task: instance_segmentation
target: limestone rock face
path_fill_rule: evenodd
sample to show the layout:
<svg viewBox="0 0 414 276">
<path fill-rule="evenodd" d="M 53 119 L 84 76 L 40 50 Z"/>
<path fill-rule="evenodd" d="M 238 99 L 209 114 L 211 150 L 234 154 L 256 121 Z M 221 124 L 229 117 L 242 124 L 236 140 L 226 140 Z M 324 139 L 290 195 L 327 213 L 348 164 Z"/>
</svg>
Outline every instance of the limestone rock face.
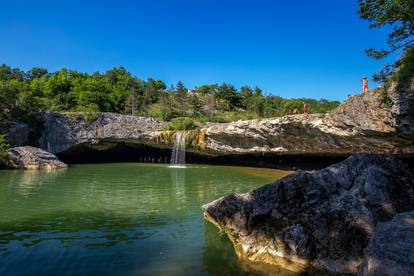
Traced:
<svg viewBox="0 0 414 276">
<path fill-rule="evenodd" d="M 398 132 L 380 132 L 363 130 L 358 127 L 344 125 L 343 121 L 338 121 L 330 114 L 314 114 L 310 115 L 294 115 L 260 120 L 240 121 L 223 124 L 212 124 L 205 129 L 206 137 L 206 150 L 212 154 L 232 154 L 263 153 L 307 155 L 348 155 L 361 152 L 370 153 L 401 155 L 408 155 L 414 153 L 414 143 L 412 138 L 399 136 Z M 384 129 L 388 129 L 388 125 L 383 125 Z"/>
<path fill-rule="evenodd" d="M 414 211 L 402 213 L 395 216 L 391 221 L 383 223 L 378 223 L 368 246 L 365 250 L 366 254 L 364 259 L 360 266 L 358 275 L 377 276 L 385 276 L 392 275 L 407 276 L 414 275 Z"/>
<path fill-rule="evenodd" d="M 19 169 L 60 169 L 65 168 L 68 166 L 59 160 L 55 155 L 45 151 L 41 149 L 28 146 L 20 147 L 10 148 L 8 151 L 8 164 L 7 164 L 10 168 Z"/>
<path fill-rule="evenodd" d="M 397 132 L 405 134 L 414 134 L 414 77 L 406 83 L 389 82 L 378 88 L 372 90 L 367 93 L 351 96 L 342 104 L 337 108 L 329 113 L 329 117 L 338 126 L 344 128 L 353 128 L 358 131 L 373 131 L 386 133 Z"/>
<path fill-rule="evenodd" d="M 323 270 L 342 273 L 355 273 L 377 223 L 389 220 L 397 213 L 414 210 L 414 173 L 402 162 L 394 158 L 377 155 L 358 154 L 350 157 L 344 161 L 321 170 L 308 172 L 300 171 L 270 184 L 245 194 L 231 194 L 203 206 L 205 217 L 227 233 L 232 241 L 239 256 L 252 262 L 273 264 L 295 271 Z"/>
<path fill-rule="evenodd" d="M 337 108 L 329 113 L 329 119 L 339 127 L 346 129 L 354 129 L 358 131 L 368 130 L 387 133 L 396 131 L 395 124 L 391 107 L 387 106 L 381 102 L 379 89 L 374 89 L 367 93 L 350 96 L 348 99 Z"/>
<path fill-rule="evenodd" d="M 400 84 L 392 83 L 388 89 L 392 102 L 393 100 L 392 113 L 395 120 L 394 124 L 395 124 L 397 130 L 403 133 L 410 134 L 414 134 L 414 77 L 410 80 L 412 81 L 405 84 Z"/>
<path fill-rule="evenodd" d="M 75 114 L 67 115 L 56 113 L 43 113 L 38 117 L 45 127 L 39 140 L 39 146 L 48 151 L 54 153 L 58 153 L 80 144 L 94 144 L 101 140 L 125 141 L 134 142 L 141 142 L 143 143 L 151 141 L 148 137 L 150 133 L 161 129 L 164 124 L 151 118 L 140 117 L 109 113 L 99 113 L 87 116 L 80 114 Z"/>
</svg>

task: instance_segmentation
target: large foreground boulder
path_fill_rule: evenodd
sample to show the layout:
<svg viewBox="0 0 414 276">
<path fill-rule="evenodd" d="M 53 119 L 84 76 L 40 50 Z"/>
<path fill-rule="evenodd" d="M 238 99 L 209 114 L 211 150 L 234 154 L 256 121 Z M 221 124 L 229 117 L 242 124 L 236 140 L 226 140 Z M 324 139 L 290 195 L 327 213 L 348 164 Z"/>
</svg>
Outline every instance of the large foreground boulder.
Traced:
<svg viewBox="0 0 414 276">
<path fill-rule="evenodd" d="M 377 223 L 390 220 L 396 213 L 414 210 L 414 174 L 406 164 L 394 158 L 376 155 L 356 154 L 342 162 L 318 171 L 299 171 L 273 183 L 244 194 L 231 194 L 203 206 L 205 218 L 225 231 L 234 244 L 237 254 L 243 259 L 253 262 L 272 264 L 296 271 L 322 270 L 343 273 L 355 273 Z"/>
<path fill-rule="evenodd" d="M 391 221 L 378 224 L 375 230 L 372 238 L 366 250 L 366 256 L 361 264 L 359 271 L 359 275 L 376 276 L 380 276 L 385 275 L 389 276 L 393 275 L 406 276 L 414 275 L 414 211 L 403 213 L 396 215 Z"/>
<path fill-rule="evenodd" d="M 59 160 L 55 155 L 41 149 L 33 147 L 27 146 L 19 147 L 12 148 L 8 150 L 8 157 L 7 166 L 11 168 L 18 169 L 60 169 L 65 168 L 68 166 Z"/>
</svg>

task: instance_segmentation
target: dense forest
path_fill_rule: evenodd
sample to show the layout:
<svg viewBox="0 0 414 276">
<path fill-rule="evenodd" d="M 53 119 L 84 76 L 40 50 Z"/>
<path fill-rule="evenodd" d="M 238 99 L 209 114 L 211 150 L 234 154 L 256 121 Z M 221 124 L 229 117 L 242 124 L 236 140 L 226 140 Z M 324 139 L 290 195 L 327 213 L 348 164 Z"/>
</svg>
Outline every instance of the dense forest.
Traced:
<svg viewBox="0 0 414 276">
<path fill-rule="evenodd" d="M 45 68 L 34 68 L 26 72 L 6 65 L 0 65 L 0 129 L 6 129 L 10 122 L 26 120 L 40 111 L 69 112 L 112 112 L 142 116 L 148 116 L 167 121 L 177 118 L 190 117 L 195 122 L 224 122 L 241 119 L 249 119 L 282 116 L 295 109 L 301 113 L 303 109 L 303 101 L 308 104 L 310 113 L 323 113 L 336 107 L 339 103 L 335 101 L 307 99 L 285 99 L 279 96 L 270 95 L 265 96 L 260 88 L 246 86 L 236 89 L 233 85 L 224 83 L 220 85 L 215 84 L 199 86 L 191 90 L 187 89 L 182 82 L 168 88 L 162 80 L 156 80 L 152 79 L 142 80 L 134 76 L 123 67 L 114 68 L 104 73 L 97 72 L 90 74 L 64 68 L 56 72 L 51 73 Z"/>
</svg>

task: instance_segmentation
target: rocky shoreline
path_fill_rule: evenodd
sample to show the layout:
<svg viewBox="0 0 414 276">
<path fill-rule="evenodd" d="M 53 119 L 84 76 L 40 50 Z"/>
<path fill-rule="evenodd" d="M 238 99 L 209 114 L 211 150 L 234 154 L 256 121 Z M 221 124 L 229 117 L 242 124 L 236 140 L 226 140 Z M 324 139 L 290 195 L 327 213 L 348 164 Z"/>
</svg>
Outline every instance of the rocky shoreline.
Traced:
<svg viewBox="0 0 414 276">
<path fill-rule="evenodd" d="M 356 154 L 344 161 L 321 170 L 308 172 L 300 171 L 246 194 L 231 194 L 203 206 L 205 218 L 217 226 L 227 234 L 240 258 L 251 262 L 275 265 L 297 272 L 326 271 L 336 273 L 357 273 L 359 265 L 364 257 L 364 250 L 368 245 L 378 223 L 389 221 L 398 213 L 414 210 L 414 173 L 402 162 L 393 158 L 376 155 Z M 399 265 L 413 273 L 413 250 L 409 249 L 410 254 L 402 255 Z M 374 262 L 375 254 L 367 253 L 368 262 Z"/>
</svg>

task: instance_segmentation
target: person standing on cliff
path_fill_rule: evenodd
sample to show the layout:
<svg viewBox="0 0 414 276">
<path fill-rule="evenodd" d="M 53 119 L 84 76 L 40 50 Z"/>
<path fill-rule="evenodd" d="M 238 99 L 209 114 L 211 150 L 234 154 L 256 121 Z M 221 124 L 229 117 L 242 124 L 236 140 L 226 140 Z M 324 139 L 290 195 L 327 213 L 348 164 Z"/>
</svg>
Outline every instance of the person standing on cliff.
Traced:
<svg viewBox="0 0 414 276">
<path fill-rule="evenodd" d="M 362 80 L 362 85 L 363 93 L 367 93 L 368 91 L 368 78 L 366 77 L 365 76 Z"/>
<path fill-rule="evenodd" d="M 303 112 L 304 114 L 308 114 L 309 110 L 308 109 L 308 104 L 305 102 L 303 102 Z"/>
</svg>

